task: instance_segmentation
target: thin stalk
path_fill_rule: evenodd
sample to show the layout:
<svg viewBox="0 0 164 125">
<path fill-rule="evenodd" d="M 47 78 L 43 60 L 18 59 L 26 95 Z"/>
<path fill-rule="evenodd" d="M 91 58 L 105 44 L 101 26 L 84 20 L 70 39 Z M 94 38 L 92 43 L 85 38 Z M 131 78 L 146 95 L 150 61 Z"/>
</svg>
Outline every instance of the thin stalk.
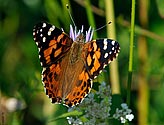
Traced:
<svg viewBox="0 0 164 125">
<path fill-rule="evenodd" d="M 146 125 L 148 124 L 148 120 L 149 98 L 149 86 L 147 77 L 148 75 L 148 69 L 150 69 L 149 65 L 148 64 L 148 49 L 147 38 L 144 36 L 140 35 L 138 38 L 138 55 L 139 65 L 138 72 L 138 101 L 137 99 L 138 105 L 138 125 Z M 147 29 L 149 21 L 148 15 L 149 5 L 150 1 L 148 0 L 139 0 L 139 19 L 141 27 Z"/>
<path fill-rule="evenodd" d="M 113 0 L 105 0 L 106 10 L 106 22 L 112 21 L 110 22 L 113 22 L 109 25 L 107 25 L 107 37 L 112 39 L 116 40 L 116 33 L 115 22 L 114 9 L 114 5 Z M 112 94 L 120 94 L 120 90 L 119 77 L 118 68 L 118 64 L 117 60 L 113 60 L 115 61 L 111 62 L 110 67 L 110 77 L 112 89 Z"/>
<path fill-rule="evenodd" d="M 132 80 L 132 76 L 133 64 L 133 48 L 134 44 L 133 46 L 134 42 L 134 35 L 135 21 L 135 0 L 132 0 L 132 4 L 131 17 L 131 28 L 130 37 L 130 41 L 129 56 L 129 63 L 128 72 L 128 76 L 127 91 L 127 104 L 130 105 L 130 95 L 131 97 L 130 93 Z"/>
<path fill-rule="evenodd" d="M 86 10 L 89 23 L 90 24 L 92 28 L 96 28 L 94 17 L 91 6 L 90 0 L 85 0 Z M 93 37 L 93 38 L 97 38 L 97 32 L 94 32 Z"/>
</svg>

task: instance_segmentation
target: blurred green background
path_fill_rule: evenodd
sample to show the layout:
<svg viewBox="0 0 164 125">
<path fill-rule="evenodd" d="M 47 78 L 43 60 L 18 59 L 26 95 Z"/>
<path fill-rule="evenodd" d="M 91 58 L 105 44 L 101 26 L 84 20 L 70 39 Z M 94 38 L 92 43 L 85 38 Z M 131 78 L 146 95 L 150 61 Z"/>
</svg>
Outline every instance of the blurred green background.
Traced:
<svg viewBox="0 0 164 125">
<path fill-rule="evenodd" d="M 65 119 L 61 119 L 54 122 L 47 122 L 49 119 L 57 117 L 63 113 L 67 112 L 67 108 L 61 105 L 55 105 L 50 103 L 50 101 L 44 92 L 41 80 L 41 68 L 38 56 L 38 50 L 32 35 L 34 25 L 39 22 L 44 20 L 49 22 L 60 28 L 63 28 L 66 33 L 69 33 L 69 25 L 72 23 L 65 5 L 69 3 L 71 12 L 78 29 L 83 25 L 87 30 L 91 24 L 88 22 L 89 16 L 86 14 L 89 8 L 85 5 L 89 0 L 60 0 L 62 1 L 53 0 L 0 0 L 0 97 L 1 101 L 0 106 L 1 118 L 0 116 L 1 124 L 14 125 L 23 125 L 36 124 L 34 125 L 68 124 Z M 136 16 L 135 21 L 136 27 L 135 31 L 134 52 L 133 80 L 131 94 L 131 103 L 130 107 L 133 111 L 135 117 L 131 124 L 138 125 L 152 125 L 156 124 L 160 125 L 164 124 L 164 8 L 164 2 L 161 0 L 136 0 Z M 126 96 L 128 69 L 129 47 L 131 8 L 131 1 L 114 0 L 115 23 L 116 27 L 116 40 L 119 41 L 121 47 L 121 51 L 118 58 L 118 67 L 121 95 L 124 101 L 126 100 Z M 106 8 L 111 6 L 105 4 L 105 0 L 91 0 L 89 6 L 94 16 L 95 28 L 99 28 L 106 23 L 106 17 L 107 13 Z M 106 28 L 104 28 L 97 32 L 99 38 L 103 38 L 107 37 Z M 16 107 L 11 107 L 16 103 Z"/>
</svg>

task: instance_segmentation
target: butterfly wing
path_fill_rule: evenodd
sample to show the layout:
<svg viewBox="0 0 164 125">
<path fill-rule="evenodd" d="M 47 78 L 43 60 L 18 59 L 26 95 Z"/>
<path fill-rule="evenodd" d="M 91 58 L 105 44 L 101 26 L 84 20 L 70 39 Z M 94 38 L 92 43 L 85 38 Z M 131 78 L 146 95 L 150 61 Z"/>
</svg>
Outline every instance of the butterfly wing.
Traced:
<svg viewBox="0 0 164 125">
<path fill-rule="evenodd" d="M 98 40 L 94 40 L 90 42 L 86 43 L 85 48 L 87 48 L 88 51 L 86 55 L 86 59 L 85 61 L 86 65 L 86 69 L 87 69 L 91 79 L 93 79 L 97 77 L 102 71 L 103 68 L 113 60 L 117 56 L 119 51 L 120 51 L 120 48 L 119 43 L 113 40 L 109 39 L 96 39 Z"/>
<path fill-rule="evenodd" d="M 83 69 L 81 70 L 79 75 L 78 76 L 76 81 L 74 81 L 74 87 L 73 87 L 71 92 L 67 95 L 64 101 L 65 105 L 71 107 L 78 104 L 82 102 L 83 100 L 87 95 L 90 91 L 92 87 L 92 81 L 89 76 L 88 72 L 87 72 L 85 67 L 83 64 Z"/>
<path fill-rule="evenodd" d="M 82 101 L 87 95 L 90 91 L 92 87 L 92 79 L 93 79 L 100 74 L 103 68 L 113 60 L 117 56 L 120 49 L 119 43 L 110 39 L 97 39 L 99 40 L 94 40 L 90 42 L 87 42 L 82 48 L 81 59 L 83 60 L 83 64 L 80 65 L 79 66 L 83 65 L 83 67 L 80 73 L 79 74 L 78 79 L 75 81 L 74 86 L 74 87 L 65 99 L 65 104 L 70 107 L 75 105 L 81 103 Z M 76 68 L 75 69 L 76 71 Z"/>
<path fill-rule="evenodd" d="M 36 43 L 38 47 L 39 51 L 39 55 L 41 64 L 43 67 L 47 67 L 56 62 L 64 56 L 65 56 L 65 52 L 66 54 L 70 49 L 71 46 L 73 42 L 72 39 L 70 39 L 68 35 L 64 33 L 64 32 L 53 25 L 49 24 L 45 22 L 42 22 L 34 26 L 33 32 L 33 36 Z"/>
<path fill-rule="evenodd" d="M 66 34 L 61 30 L 52 25 L 45 22 L 41 22 L 34 27 L 33 32 L 33 36 L 36 43 L 38 47 L 39 51 L 39 56 L 41 64 L 42 68 L 43 66 L 42 77 L 43 85 L 44 85 L 46 93 L 52 100 L 53 103 L 60 103 L 62 99 L 61 85 L 59 81 L 59 80 L 61 77 L 64 70 L 64 66 L 61 66 L 62 60 L 67 54 L 67 53 L 70 49 L 73 42 L 73 40 Z"/>
</svg>

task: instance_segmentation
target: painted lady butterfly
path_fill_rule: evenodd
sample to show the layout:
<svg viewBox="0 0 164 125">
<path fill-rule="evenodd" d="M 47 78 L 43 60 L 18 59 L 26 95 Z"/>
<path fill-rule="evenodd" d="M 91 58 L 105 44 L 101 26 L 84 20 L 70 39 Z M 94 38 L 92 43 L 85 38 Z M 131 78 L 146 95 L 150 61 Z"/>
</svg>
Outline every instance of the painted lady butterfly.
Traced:
<svg viewBox="0 0 164 125">
<path fill-rule="evenodd" d="M 39 56 L 41 64 L 43 68 L 42 75 L 42 79 L 47 95 L 52 99 L 52 103 L 62 103 L 67 106 L 70 107 L 80 103 L 90 91 L 92 87 L 92 80 L 96 78 L 102 71 L 103 68 L 113 60 L 117 56 L 120 49 L 119 43 L 113 40 L 109 39 L 102 39 L 92 40 L 93 31 L 90 27 L 85 36 L 83 34 L 83 28 L 77 32 L 77 29 L 73 30 L 72 26 L 70 24 L 70 36 L 61 30 L 52 25 L 45 22 L 41 22 L 34 27 L 33 32 L 33 36 L 39 50 Z"/>
</svg>

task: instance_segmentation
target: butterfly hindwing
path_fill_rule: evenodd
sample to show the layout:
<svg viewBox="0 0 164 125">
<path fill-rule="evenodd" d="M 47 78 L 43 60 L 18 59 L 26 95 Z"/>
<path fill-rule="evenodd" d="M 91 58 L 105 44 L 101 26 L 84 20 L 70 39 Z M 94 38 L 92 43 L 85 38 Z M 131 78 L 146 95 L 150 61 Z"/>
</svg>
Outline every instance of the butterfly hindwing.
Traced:
<svg viewBox="0 0 164 125">
<path fill-rule="evenodd" d="M 42 81 L 45 88 L 46 95 L 48 95 L 48 96 L 51 100 L 52 103 L 61 103 L 62 101 L 62 93 L 60 87 L 61 89 L 62 83 L 61 85 L 59 80 L 62 73 L 61 68 L 61 61 L 57 61 L 56 63 L 51 65 L 51 66 L 48 67 L 43 69 L 42 74 Z"/>
<path fill-rule="evenodd" d="M 74 87 L 71 92 L 67 95 L 64 101 L 65 105 L 69 105 L 67 106 L 71 107 L 78 104 L 82 102 L 83 100 L 87 95 L 90 91 L 92 87 L 92 80 L 91 80 L 87 71 L 85 67 L 84 66 L 82 71 L 81 69 L 81 72 L 78 77 L 77 81 L 74 82 L 76 82 Z"/>
</svg>

